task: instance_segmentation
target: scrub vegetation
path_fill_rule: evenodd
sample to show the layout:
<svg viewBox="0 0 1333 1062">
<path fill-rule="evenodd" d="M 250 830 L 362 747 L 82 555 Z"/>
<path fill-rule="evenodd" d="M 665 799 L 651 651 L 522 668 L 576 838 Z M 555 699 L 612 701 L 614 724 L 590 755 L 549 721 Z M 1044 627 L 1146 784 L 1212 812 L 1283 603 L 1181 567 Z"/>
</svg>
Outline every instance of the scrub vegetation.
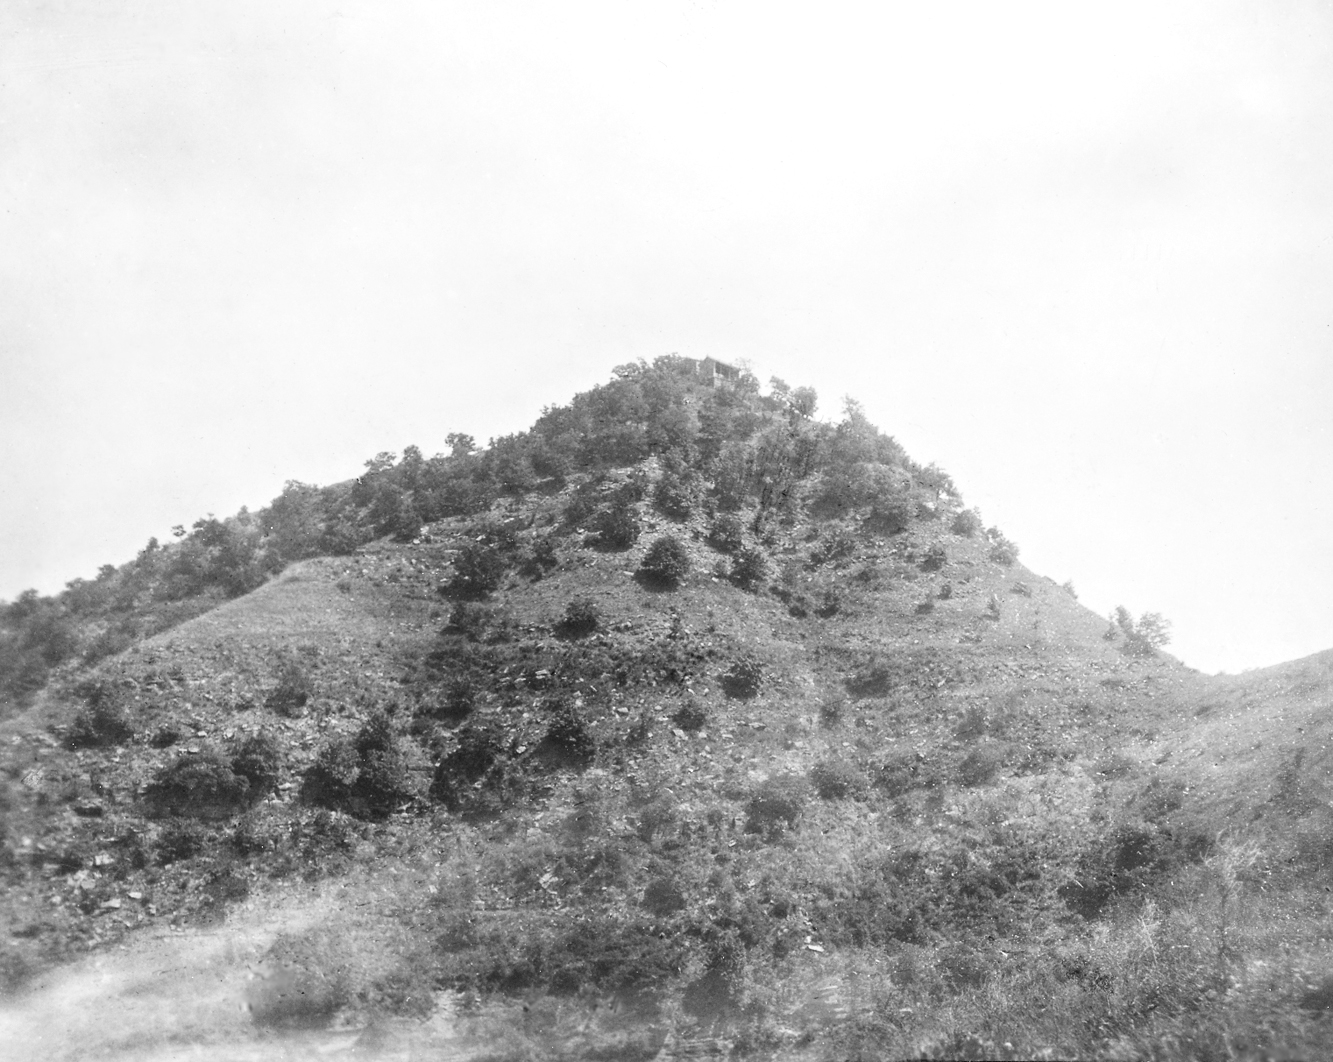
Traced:
<svg viewBox="0 0 1333 1062">
<path fill-rule="evenodd" d="M 134 942 L 147 927 L 243 921 L 254 905 L 337 891 L 323 919 L 276 941 L 265 960 L 312 985 L 304 1009 L 261 1000 L 250 1008 L 254 1037 L 333 1027 L 398 1036 L 404 1051 L 439 1048 L 429 1017 L 447 1012 L 458 1058 L 652 1058 L 662 1054 L 783 1059 L 1320 1057 L 1329 1047 L 1328 876 L 1333 869 L 1326 741 L 1333 661 L 1328 655 L 1234 678 L 1203 678 L 1166 655 L 1167 622 L 1118 610 L 1110 627 L 1064 588 L 1022 567 L 1017 546 L 968 507 L 945 472 L 916 464 L 850 400 L 836 422 L 817 421 L 814 392 L 673 356 L 619 367 L 609 383 L 543 412 L 531 430 L 478 445 L 455 432 L 442 456 L 379 454 L 356 481 L 322 488 L 293 484 L 260 513 L 212 519 L 50 599 L 29 593 L 2 608 L 3 780 L 4 983 L 13 994 L 77 954 Z"/>
</svg>

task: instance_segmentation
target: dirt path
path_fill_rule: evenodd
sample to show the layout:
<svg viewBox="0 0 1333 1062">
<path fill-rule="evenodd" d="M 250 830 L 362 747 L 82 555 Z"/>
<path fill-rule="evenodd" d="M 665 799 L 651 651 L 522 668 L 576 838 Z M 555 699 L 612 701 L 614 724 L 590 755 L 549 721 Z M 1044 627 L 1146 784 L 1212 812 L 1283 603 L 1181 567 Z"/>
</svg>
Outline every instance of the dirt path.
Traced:
<svg viewBox="0 0 1333 1062">
<path fill-rule="evenodd" d="M 331 899 L 317 895 L 306 895 L 234 910 L 223 926 L 180 931 L 160 930 L 130 938 L 124 945 L 51 972 L 18 998 L 0 1006 L 0 1056 L 15 1060 L 68 1060 L 94 1058 L 160 1060 L 326 1057 L 354 1047 L 359 1031 L 324 1032 L 287 1041 L 256 1029 L 249 1006 L 259 984 L 274 974 L 263 966 L 263 955 L 280 933 L 300 932 L 328 914 Z"/>
</svg>

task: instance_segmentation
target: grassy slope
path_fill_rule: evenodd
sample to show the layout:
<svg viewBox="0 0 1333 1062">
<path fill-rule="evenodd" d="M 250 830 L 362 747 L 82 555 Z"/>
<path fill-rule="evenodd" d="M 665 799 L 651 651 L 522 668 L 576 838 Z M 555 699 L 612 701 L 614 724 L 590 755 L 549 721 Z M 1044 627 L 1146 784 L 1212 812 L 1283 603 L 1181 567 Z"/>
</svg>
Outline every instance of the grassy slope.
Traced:
<svg viewBox="0 0 1333 1062">
<path fill-rule="evenodd" d="M 922 521 L 903 534 L 868 540 L 845 562 L 796 568 L 793 581 L 842 587 L 844 608 L 833 618 L 795 617 L 772 593 L 749 594 L 710 574 L 719 556 L 701 541 L 702 523 L 683 527 L 650 517 L 646 535 L 627 553 L 602 553 L 563 541 L 558 568 L 536 581 L 513 575 L 494 601 L 511 644 L 562 652 L 555 628 L 572 597 L 592 596 L 604 617 L 601 632 L 582 642 L 619 660 L 645 660 L 684 640 L 698 655 L 687 684 L 584 676 L 575 690 L 602 751 L 587 771 L 530 768 L 531 788 L 499 820 L 464 822 L 425 799 L 430 769 L 455 732 L 438 726 L 409 745 L 421 800 L 380 823 L 305 808 L 295 797 L 301 774 L 331 734 L 354 734 L 372 707 L 397 703 L 403 727 L 428 690 L 420 666 L 450 608 L 436 594 L 464 523 L 444 522 L 426 545 L 375 545 L 350 558 L 303 562 L 269 585 L 100 666 L 99 675 L 125 689 L 140 737 L 126 747 L 65 752 L 46 730 L 73 710 L 55 694 L 3 728 L 10 788 L 5 844 L 11 863 L 5 913 L 11 971 L 117 940 L 150 941 L 163 922 L 246 924 L 273 906 L 338 896 L 317 926 L 277 937 L 265 961 L 316 979 L 327 1007 L 307 1017 L 469 1052 L 650 1055 L 668 1039 L 748 1046 L 765 1058 L 886 1057 L 969 1031 L 1031 1053 L 1205 1056 L 1223 1042 L 1258 1051 L 1274 1036 L 1300 1055 L 1322 1043 L 1310 992 L 1323 961 L 1328 659 L 1318 658 L 1235 678 L 1205 679 L 1165 657 L 1136 662 L 1102 639 L 1106 624 L 1045 578 L 988 561 L 983 545 Z M 235 822 L 210 825 L 199 855 L 164 863 L 159 846 L 167 824 L 142 819 L 139 788 L 184 748 L 221 744 L 262 727 L 281 736 L 285 787 L 245 818 L 256 851 L 237 843 Z M 807 800 L 799 828 L 771 838 L 745 830 L 749 797 L 766 778 L 837 760 L 875 782 L 888 759 L 917 757 L 917 783 L 866 788 L 859 799 Z M 561 981 L 558 960 L 532 947 L 640 925 L 685 942 L 670 977 L 635 997 L 585 964 Z M 1093 921 L 1072 913 L 1060 889 L 1089 870 L 1080 853 L 1106 851 L 1115 827 L 1145 823 L 1164 854 L 1160 873 L 1143 872 Z M 501 683 L 482 696 L 472 719 L 503 730 L 514 749 L 541 745 L 545 692 Z M 632 576 L 656 523 L 688 538 L 696 570 L 676 592 L 647 589 Z M 317 692 L 301 719 L 280 718 L 262 706 L 282 652 L 306 662 Z M 846 699 L 845 686 L 876 653 L 912 665 L 881 695 Z M 861 933 L 857 925 L 899 898 L 928 921 L 905 939 Z M 765 680 L 753 700 L 724 697 L 720 676 L 743 653 L 760 660 Z M 420 1024 L 439 984 L 465 989 L 452 1003 L 474 1003 L 446 1023 Z M 806 526 L 771 547 L 773 565 L 809 556 Z M 669 715 L 691 697 L 709 716 L 702 731 L 679 731 Z M 1169 839 L 1225 831 L 1224 844 L 1189 854 Z M 949 551 L 943 571 L 924 572 L 919 561 L 935 540 Z M 158 750 L 144 740 L 165 726 L 182 732 L 177 746 Z M 560 499 L 529 499 L 539 527 Z M 208 1035 L 271 1036 L 243 1023 Z M 885 864 L 905 852 L 908 870 L 886 878 Z M 666 906 L 645 905 L 653 886 L 668 895 Z M 664 958 L 641 947 L 626 964 Z M 78 804 L 100 806 L 97 819 L 73 813 Z"/>
</svg>

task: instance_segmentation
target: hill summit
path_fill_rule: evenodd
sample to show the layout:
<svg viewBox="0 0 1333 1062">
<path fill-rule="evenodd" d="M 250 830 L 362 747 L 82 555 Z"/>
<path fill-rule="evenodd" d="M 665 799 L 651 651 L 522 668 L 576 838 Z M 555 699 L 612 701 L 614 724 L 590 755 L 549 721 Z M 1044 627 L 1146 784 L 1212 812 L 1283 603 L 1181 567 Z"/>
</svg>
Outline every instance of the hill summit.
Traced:
<svg viewBox="0 0 1333 1062">
<path fill-rule="evenodd" d="M 1165 655 L 1162 618 L 1094 615 L 1065 587 L 1022 567 L 1017 546 L 968 507 L 947 472 L 914 462 L 850 400 L 835 424 L 816 419 L 816 394 L 715 361 L 671 356 L 617 367 L 611 382 L 543 411 L 531 430 L 488 443 L 449 434 L 447 455 L 377 454 L 357 480 L 322 488 L 294 483 L 261 512 L 210 518 L 51 599 L 28 593 L 4 608 L 0 674 L 11 708 L 3 725 L 4 1035 L 35 1057 L 170 1057 L 174 1049 L 322 1054 L 342 1046 L 391 1056 L 430 1051 L 460 1058 L 1205 1058 L 1321 1055 L 1333 996 L 1326 931 L 1330 836 L 1326 706 L 1333 666 L 1322 656 L 1234 679 L 1206 679 Z M 53 1044 L 49 1013 L 74 985 L 91 1001 Z"/>
</svg>

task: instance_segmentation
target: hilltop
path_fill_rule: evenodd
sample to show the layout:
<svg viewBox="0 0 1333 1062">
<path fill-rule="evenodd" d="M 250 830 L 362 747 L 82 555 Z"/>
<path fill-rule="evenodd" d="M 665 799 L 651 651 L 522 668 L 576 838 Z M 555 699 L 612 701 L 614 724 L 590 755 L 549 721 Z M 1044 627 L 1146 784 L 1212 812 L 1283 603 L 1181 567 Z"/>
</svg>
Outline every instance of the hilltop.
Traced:
<svg viewBox="0 0 1333 1062">
<path fill-rule="evenodd" d="M 179 1011 L 164 1027 L 106 988 L 122 1019 L 41 1048 L 52 1059 L 89 1048 L 160 1058 L 181 1044 L 230 1044 L 233 1051 L 448 1050 L 463 1058 L 847 1057 L 1207 1057 L 1320 1054 L 1333 985 L 1325 979 L 1329 815 L 1327 721 L 1333 654 L 1232 678 L 1204 678 L 1164 653 L 1154 617 L 1108 624 L 1063 587 L 1021 565 L 1017 546 L 970 508 L 946 472 L 916 463 L 850 401 L 836 424 L 817 420 L 815 394 L 714 362 L 671 357 L 619 367 L 613 380 L 487 447 L 453 434 L 448 456 L 378 454 L 357 480 L 322 488 L 293 483 L 266 509 L 197 525 L 51 600 L 28 595 L 6 608 L 4 759 L 4 969 L 12 999 L 10 1042 L 28 1045 L 77 958 L 174 947 L 164 925 L 197 943 L 230 939 L 231 960 L 210 955 L 208 1009 L 161 979 L 140 984 Z"/>
</svg>

